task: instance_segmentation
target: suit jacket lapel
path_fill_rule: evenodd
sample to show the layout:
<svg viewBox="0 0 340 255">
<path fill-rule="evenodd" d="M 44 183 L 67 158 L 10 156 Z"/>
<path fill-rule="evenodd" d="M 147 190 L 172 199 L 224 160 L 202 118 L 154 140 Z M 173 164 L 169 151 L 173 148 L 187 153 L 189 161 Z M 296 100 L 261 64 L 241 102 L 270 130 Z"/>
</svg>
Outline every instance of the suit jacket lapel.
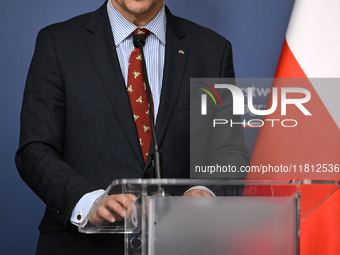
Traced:
<svg viewBox="0 0 340 255">
<path fill-rule="evenodd" d="M 113 34 L 112 36 L 111 28 L 106 9 L 106 2 L 102 7 L 92 14 L 89 20 L 87 27 L 88 35 L 86 41 L 99 77 L 104 87 L 116 113 L 127 138 L 129 141 L 132 148 L 142 167 L 144 166 L 144 161 L 139 143 L 138 134 L 133 120 L 131 107 L 124 79 L 122 75 L 120 66 L 114 43 Z"/>
<path fill-rule="evenodd" d="M 160 146 L 165 134 L 177 102 L 178 94 L 179 94 L 184 76 L 189 48 L 181 39 L 186 35 L 180 23 L 178 23 L 177 18 L 173 16 L 166 7 L 167 21 L 166 44 L 165 61 L 162 88 L 160 104 L 157 118 L 156 129 Z M 149 154 L 152 155 L 153 151 L 154 141 L 152 141 Z M 151 158 L 149 157 L 146 163 L 145 170 L 151 162 Z"/>
</svg>

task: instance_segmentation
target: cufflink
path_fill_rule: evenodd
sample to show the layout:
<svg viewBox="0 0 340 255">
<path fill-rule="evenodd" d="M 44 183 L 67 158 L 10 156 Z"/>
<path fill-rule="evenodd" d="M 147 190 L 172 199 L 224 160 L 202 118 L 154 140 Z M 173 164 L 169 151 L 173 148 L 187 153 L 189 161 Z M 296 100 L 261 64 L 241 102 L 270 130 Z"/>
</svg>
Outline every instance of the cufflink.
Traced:
<svg viewBox="0 0 340 255">
<path fill-rule="evenodd" d="M 77 216 L 77 220 L 81 220 L 82 218 L 82 217 L 79 213 Z"/>
</svg>

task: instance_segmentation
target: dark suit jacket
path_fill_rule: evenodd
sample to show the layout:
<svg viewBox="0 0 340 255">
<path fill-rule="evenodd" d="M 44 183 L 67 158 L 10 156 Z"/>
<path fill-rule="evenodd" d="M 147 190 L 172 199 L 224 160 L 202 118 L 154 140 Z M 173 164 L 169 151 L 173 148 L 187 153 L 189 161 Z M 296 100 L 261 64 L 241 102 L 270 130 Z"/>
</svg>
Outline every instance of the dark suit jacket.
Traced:
<svg viewBox="0 0 340 255">
<path fill-rule="evenodd" d="M 41 30 L 38 35 L 34 54 L 27 79 L 22 108 L 20 145 L 16 155 L 16 164 L 22 178 L 39 197 L 45 202 L 47 207 L 45 215 L 40 226 L 42 232 L 64 231 L 72 228 L 68 222 L 74 206 L 84 194 L 100 188 L 106 188 L 112 180 L 122 178 L 134 178 L 153 177 L 153 173 L 150 156 L 144 165 L 142 154 L 125 84 L 120 68 L 105 4 L 97 11 L 74 18 L 65 22 L 52 25 Z M 163 155 L 164 178 L 189 178 L 189 85 L 191 77 L 234 77 L 231 46 L 229 42 L 214 32 L 183 19 L 174 16 L 167 10 L 166 54 L 161 99 L 156 130 Z M 234 129 L 224 137 L 234 144 L 231 160 L 247 164 L 248 152 L 244 145 L 242 129 Z M 179 54 L 179 50 L 183 50 L 185 54 Z"/>
</svg>

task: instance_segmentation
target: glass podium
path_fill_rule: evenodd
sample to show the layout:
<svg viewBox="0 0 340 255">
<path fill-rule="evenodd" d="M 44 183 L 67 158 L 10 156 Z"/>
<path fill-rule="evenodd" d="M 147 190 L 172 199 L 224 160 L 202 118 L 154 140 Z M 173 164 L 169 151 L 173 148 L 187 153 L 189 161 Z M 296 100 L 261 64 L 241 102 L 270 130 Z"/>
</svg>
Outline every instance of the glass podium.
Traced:
<svg viewBox="0 0 340 255">
<path fill-rule="evenodd" d="M 113 181 L 86 217 L 79 227 L 80 232 L 90 234 L 108 233 L 125 235 L 125 255 L 132 255 L 181 255 L 188 254 L 203 255 L 212 254 L 216 255 L 225 254 L 241 255 L 250 254 L 282 254 L 287 255 L 299 254 L 299 249 L 301 189 L 304 185 L 319 185 L 316 181 L 262 180 L 189 179 L 122 179 Z M 88 220 L 94 211 L 105 197 L 115 194 L 133 194 L 135 198 L 134 202 L 126 209 L 127 213 L 125 219 L 114 223 L 107 222 L 100 226 L 91 225 Z M 205 186 L 216 195 L 212 197 L 187 197 L 182 195 L 189 189 L 196 186 Z M 319 205 L 316 203 L 305 208 L 303 213 L 306 215 Z M 327 182 L 334 184 L 334 189 L 339 188 L 339 182 Z"/>
</svg>

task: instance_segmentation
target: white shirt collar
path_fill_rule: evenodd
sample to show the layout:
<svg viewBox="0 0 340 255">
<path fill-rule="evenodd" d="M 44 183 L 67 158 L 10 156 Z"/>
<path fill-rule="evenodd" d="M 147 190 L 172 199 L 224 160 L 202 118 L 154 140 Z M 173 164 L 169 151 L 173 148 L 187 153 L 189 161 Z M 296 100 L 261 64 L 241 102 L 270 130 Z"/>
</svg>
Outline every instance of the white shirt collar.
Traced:
<svg viewBox="0 0 340 255">
<path fill-rule="evenodd" d="M 111 1 L 109 0 L 107 5 L 107 9 L 109 18 L 114 39 L 116 48 L 128 37 L 132 35 L 133 31 L 138 28 L 138 27 L 123 17 L 112 5 Z M 164 46 L 166 42 L 166 17 L 164 4 L 162 8 L 154 19 L 150 23 L 142 27 L 147 29 L 157 37 Z"/>
</svg>

